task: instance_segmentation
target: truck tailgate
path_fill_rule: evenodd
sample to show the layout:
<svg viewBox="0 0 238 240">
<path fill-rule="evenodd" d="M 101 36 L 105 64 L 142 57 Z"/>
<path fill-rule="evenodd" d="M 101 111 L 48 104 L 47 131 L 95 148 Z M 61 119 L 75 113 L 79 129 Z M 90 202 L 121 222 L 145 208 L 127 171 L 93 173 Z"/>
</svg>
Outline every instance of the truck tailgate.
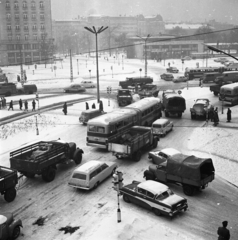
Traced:
<svg viewBox="0 0 238 240">
<path fill-rule="evenodd" d="M 109 151 L 119 153 L 130 154 L 131 150 L 131 148 L 127 145 L 120 144 L 114 143 L 109 143 L 108 145 L 108 149 Z"/>
</svg>

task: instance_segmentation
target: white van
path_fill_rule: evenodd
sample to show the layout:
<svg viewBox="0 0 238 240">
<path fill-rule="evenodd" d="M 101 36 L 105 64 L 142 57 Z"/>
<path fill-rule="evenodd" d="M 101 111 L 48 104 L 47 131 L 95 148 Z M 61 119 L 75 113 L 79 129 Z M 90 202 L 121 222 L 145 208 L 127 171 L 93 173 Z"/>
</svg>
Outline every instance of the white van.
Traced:
<svg viewBox="0 0 238 240">
<path fill-rule="evenodd" d="M 230 102 L 232 106 L 233 105 L 237 105 L 238 103 L 238 83 L 231 83 L 233 84 L 228 84 L 221 87 L 220 90 L 219 100 L 225 101 L 226 102 Z"/>
<path fill-rule="evenodd" d="M 89 190 L 93 188 L 97 188 L 97 187 L 101 182 L 114 173 L 118 165 L 114 162 L 105 162 L 93 160 L 88 162 L 87 162 L 75 169 L 68 183 L 69 186 L 82 189 Z"/>
<path fill-rule="evenodd" d="M 160 118 L 162 119 L 157 119 L 157 120 L 153 122 L 152 127 L 153 134 L 156 135 L 163 137 L 169 132 L 173 130 L 173 122 L 168 119 L 164 119 Z"/>
</svg>

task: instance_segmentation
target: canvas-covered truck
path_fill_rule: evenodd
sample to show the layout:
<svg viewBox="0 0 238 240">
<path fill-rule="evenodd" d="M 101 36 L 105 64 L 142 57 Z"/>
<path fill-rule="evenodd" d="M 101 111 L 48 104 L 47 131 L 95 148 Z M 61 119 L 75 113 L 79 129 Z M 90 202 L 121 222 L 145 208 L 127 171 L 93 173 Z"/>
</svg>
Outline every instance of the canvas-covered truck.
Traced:
<svg viewBox="0 0 238 240">
<path fill-rule="evenodd" d="M 22 174 L 28 178 L 32 178 L 36 175 L 41 175 L 43 180 L 46 182 L 50 182 L 54 180 L 57 168 L 57 164 L 63 163 L 67 163 L 73 159 L 76 164 L 80 164 L 82 159 L 83 150 L 76 147 L 76 144 L 72 142 L 68 143 L 61 140 L 54 141 L 41 141 L 19 149 L 10 153 L 10 164 L 11 168 L 15 169 Z"/>
<path fill-rule="evenodd" d="M 0 191 L 1 195 L 4 195 L 4 199 L 8 202 L 12 202 L 15 199 L 16 195 L 16 186 L 18 182 L 18 178 L 17 171 L 13 169 L 1 166 L 0 167 Z"/>
<path fill-rule="evenodd" d="M 169 183 L 169 182 L 178 184 L 183 187 L 183 191 L 186 195 L 191 196 L 198 190 L 205 189 L 208 185 L 208 183 L 213 181 L 215 177 L 215 170 L 213 164 L 212 159 L 208 158 L 199 158 L 192 155 L 190 156 L 179 153 L 170 157 L 164 162 L 158 165 L 150 165 L 148 170 L 144 171 L 144 177 L 147 180 L 154 180 L 165 183 Z"/>
<path fill-rule="evenodd" d="M 137 162 L 141 159 L 142 152 L 143 148 L 145 150 L 151 147 L 156 149 L 158 142 L 158 137 L 154 136 L 150 127 L 138 126 L 133 126 L 133 127 L 129 129 L 120 136 L 120 137 L 113 141 L 108 143 L 108 150 L 112 152 L 112 154 L 118 158 L 127 157 L 128 157 Z"/>
<path fill-rule="evenodd" d="M 130 86 L 142 86 L 146 84 L 150 84 L 153 83 L 153 78 L 149 77 L 129 77 L 131 78 L 126 78 L 126 80 L 124 81 L 120 81 L 119 83 L 119 87 L 120 85 L 122 89 L 127 89 L 129 85 Z"/>
<path fill-rule="evenodd" d="M 162 102 L 163 108 L 165 115 L 165 117 L 169 117 L 169 115 L 173 115 L 176 114 L 179 116 L 177 117 L 182 117 L 182 113 L 186 110 L 186 102 L 184 98 L 180 95 L 178 93 L 172 92 L 164 92 L 162 95 Z"/>
<path fill-rule="evenodd" d="M 133 91 L 129 89 L 119 89 L 117 95 L 117 101 L 119 106 L 126 106 L 132 103 L 133 101 Z"/>
<path fill-rule="evenodd" d="M 145 86 L 144 84 L 138 92 L 139 95 L 141 99 L 145 98 L 146 97 L 158 97 L 159 89 L 158 90 L 157 85 L 153 84 L 145 84 Z"/>
</svg>

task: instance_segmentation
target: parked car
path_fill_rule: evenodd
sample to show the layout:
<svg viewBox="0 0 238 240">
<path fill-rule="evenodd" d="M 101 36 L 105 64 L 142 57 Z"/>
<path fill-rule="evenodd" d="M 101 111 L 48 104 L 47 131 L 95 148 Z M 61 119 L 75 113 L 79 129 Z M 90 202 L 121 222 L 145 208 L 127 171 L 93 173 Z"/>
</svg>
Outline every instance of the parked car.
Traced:
<svg viewBox="0 0 238 240">
<path fill-rule="evenodd" d="M 84 87 L 85 88 L 95 88 L 96 86 L 96 84 L 92 81 L 81 81 L 80 85 Z"/>
<path fill-rule="evenodd" d="M 177 195 L 170 190 L 169 187 L 161 183 L 150 180 L 142 182 L 134 181 L 130 184 L 123 186 L 119 191 L 123 196 L 123 200 L 128 203 L 135 203 L 141 206 L 153 211 L 157 216 L 164 215 L 169 215 L 171 218 L 176 214 L 182 211 L 186 211 L 188 207 L 187 199 Z"/>
<path fill-rule="evenodd" d="M 185 60 L 187 60 L 188 61 L 193 59 L 189 56 L 186 56 L 180 59 Z"/>
<path fill-rule="evenodd" d="M 71 85 L 65 88 L 64 87 L 64 92 L 67 93 L 72 93 L 81 92 L 85 92 L 86 90 L 84 87 L 79 84 L 71 84 Z"/>
<path fill-rule="evenodd" d="M 110 176 L 112 176 L 116 169 L 118 167 L 116 163 L 112 162 L 105 162 L 93 160 L 87 162 L 75 169 L 69 180 L 68 185 L 72 187 L 87 190 L 89 190 L 93 188 L 97 188 L 100 183 L 104 180 Z"/>
<path fill-rule="evenodd" d="M 188 77 L 184 76 L 179 76 L 173 79 L 174 84 L 175 83 L 182 82 L 187 82 L 188 81 Z"/>
<path fill-rule="evenodd" d="M 158 165 L 159 164 L 163 162 L 167 161 L 168 158 L 175 155 L 176 154 L 181 153 L 181 152 L 173 148 L 167 148 L 157 151 L 153 152 L 149 152 L 148 157 L 148 158 L 152 160 L 153 163 Z"/>
<path fill-rule="evenodd" d="M 175 77 L 171 74 L 169 73 L 165 73 L 160 75 L 161 79 L 168 81 L 172 81 L 174 78 Z"/>
<path fill-rule="evenodd" d="M 174 73 L 178 73 L 179 72 L 178 68 L 174 67 L 170 67 L 166 69 L 167 72 Z"/>
<path fill-rule="evenodd" d="M 158 119 L 152 123 L 152 129 L 153 135 L 161 137 L 163 137 L 169 132 L 173 130 L 173 122 L 168 119 L 161 118 L 159 119 Z"/>
<path fill-rule="evenodd" d="M 197 99 L 194 104 L 192 108 L 190 108 L 191 115 L 191 119 L 196 119 L 198 117 L 208 118 L 209 119 L 211 111 L 214 109 L 213 105 L 211 105 L 209 100 L 207 99 Z"/>
</svg>

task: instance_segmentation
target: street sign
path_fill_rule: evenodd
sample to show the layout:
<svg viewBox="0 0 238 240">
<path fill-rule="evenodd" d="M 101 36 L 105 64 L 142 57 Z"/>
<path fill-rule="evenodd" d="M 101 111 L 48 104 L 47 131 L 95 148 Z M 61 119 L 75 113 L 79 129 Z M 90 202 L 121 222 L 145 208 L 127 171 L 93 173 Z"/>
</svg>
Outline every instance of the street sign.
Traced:
<svg viewBox="0 0 238 240">
<path fill-rule="evenodd" d="M 182 92 L 181 90 L 178 90 L 178 91 L 179 96 Z"/>
</svg>

